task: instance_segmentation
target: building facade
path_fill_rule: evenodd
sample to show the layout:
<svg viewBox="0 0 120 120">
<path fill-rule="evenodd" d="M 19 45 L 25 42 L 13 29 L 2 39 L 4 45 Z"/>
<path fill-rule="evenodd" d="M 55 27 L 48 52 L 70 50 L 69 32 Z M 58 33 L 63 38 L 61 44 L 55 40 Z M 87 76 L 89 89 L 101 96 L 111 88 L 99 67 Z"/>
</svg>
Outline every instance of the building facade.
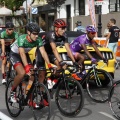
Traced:
<svg viewBox="0 0 120 120">
<path fill-rule="evenodd" d="M 76 21 L 80 20 L 81 21 L 83 26 L 87 26 L 88 24 L 92 24 L 89 12 L 89 9 L 88 0 L 66 0 L 64 4 L 59 8 L 55 9 L 54 7 L 50 7 L 50 5 L 47 5 L 38 7 L 39 9 L 39 21 L 41 21 L 41 19 L 44 19 L 46 26 L 46 30 L 51 30 L 52 28 L 52 23 L 55 18 L 61 18 L 65 20 L 68 24 L 68 30 L 72 30 L 76 27 L 75 26 Z M 120 26 L 119 16 L 120 14 L 120 0 L 103 0 L 104 2 L 105 3 L 101 5 L 101 14 L 102 32 L 102 34 L 110 18 L 115 18 L 117 21 L 117 25 Z M 97 26 L 99 21 L 98 22 L 99 5 L 95 5 L 95 10 L 96 22 Z M 99 0 L 94 0 L 97 1 Z"/>
</svg>

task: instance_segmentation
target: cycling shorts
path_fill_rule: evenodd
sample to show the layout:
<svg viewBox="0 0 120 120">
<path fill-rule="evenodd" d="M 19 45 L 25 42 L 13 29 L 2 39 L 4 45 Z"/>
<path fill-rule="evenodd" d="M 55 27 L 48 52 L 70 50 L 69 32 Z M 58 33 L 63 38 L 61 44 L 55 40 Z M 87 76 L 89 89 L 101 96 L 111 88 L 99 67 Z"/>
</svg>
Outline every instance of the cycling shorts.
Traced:
<svg viewBox="0 0 120 120">
<path fill-rule="evenodd" d="M 38 47 L 36 50 L 36 62 L 37 68 L 42 69 L 42 68 L 45 69 L 46 68 L 45 65 L 45 61 L 42 56 L 40 51 Z M 50 62 L 54 64 L 54 62 L 56 59 L 54 55 L 55 54 L 48 54 L 48 55 Z"/>
<path fill-rule="evenodd" d="M 15 64 L 20 63 L 23 65 L 22 58 L 21 60 L 20 54 L 15 53 L 12 51 L 10 51 L 10 57 L 9 55 L 10 59 L 10 60 L 13 66 L 15 66 Z M 28 53 L 26 53 L 26 56 L 28 64 L 32 64 L 32 62 L 31 61 Z"/>
</svg>

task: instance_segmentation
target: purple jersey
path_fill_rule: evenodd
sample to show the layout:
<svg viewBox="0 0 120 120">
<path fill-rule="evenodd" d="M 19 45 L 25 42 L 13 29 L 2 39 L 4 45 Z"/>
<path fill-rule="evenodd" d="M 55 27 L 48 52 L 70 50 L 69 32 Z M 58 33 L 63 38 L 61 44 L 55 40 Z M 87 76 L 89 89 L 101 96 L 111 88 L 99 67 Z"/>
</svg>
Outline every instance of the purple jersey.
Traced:
<svg viewBox="0 0 120 120">
<path fill-rule="evenodd" d="M 82 50 L 83 49 L 81 45 L 82 44 L 86 44 L 86 45 L 88 44 L 92 44 L 91 39 L 90 41 L 86 34 L 84 34 L 80 36 L 73 40 L 70 44 L 70 49 L 75 52 L 78 52 Z"/>
</svg>

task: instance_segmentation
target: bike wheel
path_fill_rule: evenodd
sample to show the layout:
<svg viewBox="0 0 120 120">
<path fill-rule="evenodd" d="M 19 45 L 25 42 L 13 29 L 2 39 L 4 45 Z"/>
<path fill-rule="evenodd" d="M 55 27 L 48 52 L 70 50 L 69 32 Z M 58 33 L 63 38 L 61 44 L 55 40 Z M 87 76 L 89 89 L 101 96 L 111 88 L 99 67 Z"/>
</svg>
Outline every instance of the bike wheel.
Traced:
<svg viewBox="0 0 120 120">
<path fill-rule="evenodd" d="M 88 94 L 90 97 L 90 98 L 96 102 L 103 103 L 107 101 L 108 99 L 108 95 L 110 87 L 113 85 L 113 79 L 109 73 L 104 70 L 100 69 L 96 69 L 93 71 L 92 69 L 88 76 L 86 80 L 86 87 Z"/>
<path fill-rule="evenodd" d="M 114 116 L 118 119 L 120 119 L 120 80 L 116 82 L 115 82 L 111 88 L 109 94 L 109 96 L 107 97 L 109 97 L 108 101 L 110 106 L 110 108 Z"/>
<path fill-rule="evenodd" d="M 38 107 L 37 108 L 33 107 L 32 106 L 33 111 L 34 119 L 36 120 L 40 120 L 38 119 L 43 120 L 41 119 L 45 120 L 49 120 L 51 116 L 51 100 L 50 95 L 48 90 L 44 84 L 39 83 L 38 86 L 37 84 L 33 90 L 32 97 L 32 103 L 38 104 L 37 105 Z M 33 106 L 35 105 L 31 105 Z"/>
<path fill-rule="evenodd" d="M 20 102 L 21 100 L 20 99 L 22 91 L 21 87 L 19 86 L 17 87 L 16 92 L 17 101 L 18 102 L 14 103 L 10 101 L 10 96 L 11 88 L 13 84 L 13 80 L 10 80 L 7 85 L 5 94 L 6 106 L 9 113 L 12 117 L 16 117 L 20 114 L 22 110 Z"/>
<path fill-rule="evenodd" d="M 72 117 L 78 115 L 82 109 L 84 104 L 84 100 L 83 91 L 81 84 L 77 81 L 72 78 L 65 78 L 65 83 L 63 80 L 60 82 L 56 91 L 55 100 L 58 108 L 62 115 L 69 117 Z"/>
</svg>

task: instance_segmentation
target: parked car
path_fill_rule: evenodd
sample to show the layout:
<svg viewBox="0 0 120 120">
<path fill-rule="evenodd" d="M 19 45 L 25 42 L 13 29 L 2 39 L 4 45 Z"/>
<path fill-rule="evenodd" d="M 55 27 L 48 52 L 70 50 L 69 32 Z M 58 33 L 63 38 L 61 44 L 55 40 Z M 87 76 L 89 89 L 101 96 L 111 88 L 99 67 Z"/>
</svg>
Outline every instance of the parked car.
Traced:
<svg viewBox="0 0 120 120">
<path fill-rule="evenodd" d="M 98 68 L 104 69 L 105 70 L 111 74 L 114 79 L 114 77 L 115 67 L 114 69 L 115 61 L 114 56 L 111 50 L 108 48 L 103 47 L 99 45 L 96 46 L 98 46 L 98 48 L 101 52 L 104 57 L 109 60 L 108 65 L 105 64 L 104 66 L 104 64 L 100 57 L 99 57 L 92 46 L 87 46 L 87 48 L 94 57 L 95 58 L 100 60 L 98 63 Z M 66 62 L 71 62 L 71 61 L 66 52 L 66 51 L 65 47 L 61 44 L 57 47 L 58 51 L 63 59 L 64 60 L 68 61 Z M 80 35 L 84 34 L 83 32 L 67 31 L 68 39 L 69 43 L 73 40 Z M 86 57 L 86 59 L 84 63 L 85 63 L 85 68 L 88 69 L 91 65 L 91 61 L 89 57 L 85 54 L 84 50 L 82 50 L 81 53 L 82 54 Z M 35 52 L 36 48 L 34 48 L 29 52 L 30 56 L 30 57 L 33 63 L 35 62 Z M 40 37 L 46 33 L 43 32 L 39 34 Z M 103 68 L 100 67 L 103 66 Z M 96 43 L 97 44 L 97 41 Z"/>
</svg>

